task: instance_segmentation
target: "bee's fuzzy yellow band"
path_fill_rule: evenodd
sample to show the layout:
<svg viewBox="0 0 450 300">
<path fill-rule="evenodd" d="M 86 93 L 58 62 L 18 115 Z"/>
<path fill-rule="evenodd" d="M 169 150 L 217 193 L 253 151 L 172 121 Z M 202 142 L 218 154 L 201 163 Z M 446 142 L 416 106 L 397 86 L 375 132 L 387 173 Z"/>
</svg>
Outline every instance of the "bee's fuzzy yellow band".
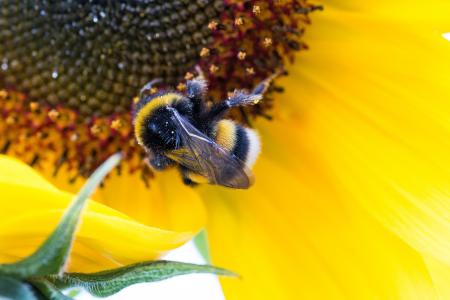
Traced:
<svg viewBox="0 0 450 300">
<path fill-rule="evenodd" d="M 152 114 L 154 110 L 160 107 L 173 104 L 178 101 L 182 99 L 181 95 L 174 93 L 168 93 L 163 95 L 158 96 L 151 100 L 140 109 L 136 114 L 134 121 L 134 130 L 135 136 L 139 144 L 143 146 L 142 132 L 144 124 L 145 119 Z"/>
</svg>

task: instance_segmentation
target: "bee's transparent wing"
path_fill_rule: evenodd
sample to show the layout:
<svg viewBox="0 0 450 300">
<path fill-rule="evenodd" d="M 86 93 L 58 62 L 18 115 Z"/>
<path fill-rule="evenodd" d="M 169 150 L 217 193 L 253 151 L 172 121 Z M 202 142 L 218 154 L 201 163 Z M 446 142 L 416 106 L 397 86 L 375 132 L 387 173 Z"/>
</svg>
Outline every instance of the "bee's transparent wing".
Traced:
<svg viewBox="0 0 450 300">
<path fill-rule="evenodd" d="M 188 121 L 178 114 L 177 110 L 173 110 L 173 120 L 177 125 L 182 142 L 183 148 L 171 151 L 165 154 L 170 158 L 175 161 L 194 172 L 208 179 L 209 183 L 216 184 L 228 187 L 244 189 L 250 187 L 253 182 L 253 176 L 244 163 L 235 156 L 228 152 L 204 134 L 197 129 Z"/>
</svg>

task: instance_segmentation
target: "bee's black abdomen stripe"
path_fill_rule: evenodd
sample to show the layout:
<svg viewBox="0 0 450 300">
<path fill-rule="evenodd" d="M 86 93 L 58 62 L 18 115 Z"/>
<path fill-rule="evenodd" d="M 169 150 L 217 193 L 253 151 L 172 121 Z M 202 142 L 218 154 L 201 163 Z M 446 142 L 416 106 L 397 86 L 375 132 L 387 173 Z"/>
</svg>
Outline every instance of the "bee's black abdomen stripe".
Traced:
<svg viewBox="0 0 450 300">
<path fill-rule="evenodd" d="M 236 124 L 235 128 L 236 132 L 235 131 L 236 137 L 235 144 L 232 153 L 243 162 L 246 162 L 249 149 L 249 140 L 247 136 L 246 130 L 241 126 Z"/>
</svg>

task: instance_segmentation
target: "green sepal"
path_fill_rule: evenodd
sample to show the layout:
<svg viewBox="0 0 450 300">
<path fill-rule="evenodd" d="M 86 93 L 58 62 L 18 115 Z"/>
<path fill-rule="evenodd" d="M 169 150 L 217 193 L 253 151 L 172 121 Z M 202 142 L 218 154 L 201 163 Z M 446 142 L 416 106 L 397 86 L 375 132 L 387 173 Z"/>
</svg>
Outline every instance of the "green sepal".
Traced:
<svg viewBox="0 0 450 300">
<path fill-rule="evenodd" d="M 81 293 L 81 288 L 74 288 L 72 289 L 67 291 L 67 296 L 71 298 L 75 298 L 77 296 Z"/>
<path fill-rule="evenodd" d="M 61 274 L 64 270 L 70 251 L 75 231 L 79 221 L 82 210 L 84 208 L 86 201 L 103 179 L 119 162 L 121 158 L 121 154 L 115 154 L 103 163 L 92 175 L 80 191 L 64 214 L 57 227 L 42 245 L 31 255 L 15 263 L 9 264 L 0 264 L 0 274 L 22 279 L 33 277 L 37 277 L 55 274 Z"/>
<path fill-rule="evenodd" d="M 131 285 L 139 283 L 160 281 L 166 279 L 176 276 L 194 273 L 209 273 L 226 276 L 236 276 L 236 274 L 224 269 L 215 267 L 208 265 L 199 265 L 187 263 L 167 261 L 152 261 L 134 264 L 111 270 L 88 274 L 82 273 L 67 273 L 60 276 L 50 276 L 46 278 L 60 289 L 72 287 L 82 287 L 94 296 L 103 297 L 110 296 Z"/>
<path fill-rule="evenodd" d="M 195 236 L 193 240 L 195 245 L 197 249 L 200 253 L 207 263 L 211 263 L 211 259 L 209 251 L 209 247 L 208 242 L 207 233 L 205 229 L 203 229 Z"/>
<path fill-rule="evenodd" d="M 31 287 L 27 284 L 17 280 L 11 278 L 0 276 L 0 300 L 15 300 L 19 299 L 22 300 L 38 300 Z"/>
<path fill-rule="evenodd" d="M 31 280 L 31 284 L 35 287 L 34 288 L 40 292 L 44 299 L 49 300 L 70 300 L 74 299 L 65 295 L 56 287 L 50 282 L 44 279 L 37 279 L 35 280 Z"/>
</svg>

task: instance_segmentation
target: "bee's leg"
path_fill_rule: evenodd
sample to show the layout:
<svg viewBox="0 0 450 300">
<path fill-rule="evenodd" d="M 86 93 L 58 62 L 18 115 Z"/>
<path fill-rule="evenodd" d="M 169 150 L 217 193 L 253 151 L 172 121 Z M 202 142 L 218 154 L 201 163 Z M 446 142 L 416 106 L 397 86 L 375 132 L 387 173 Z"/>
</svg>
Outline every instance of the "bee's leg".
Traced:
<svg viewBox="0 0 450 300">
<path fill-rule="evenodd" d="M 223 101 L 212 106 L 207 115 L 207 120 L 211 121 L 216 120 L 220 118 L 230 109 L 234 107 L 250 105 L 254 105 L 258 103 L 262 98 L 262 94 L 250 94 L 240 90 L 236 90 L 227 100 Z"/>
<path fill-rule="evenodd" d="M 183 182 L 185 185 L 192 186 L 197 186 L 198 184 L 190 179 L 189 174 L 190 171 L 186 168 L 182 166 L 179 166 L 179 170 L 182 177 Z"/>
<path fill-rule="evenodd" d="M 196 64 L 195 69 L 198 75 L 196 78 L 196 79 L 205 80 L 206 76 L 205 78 L 204 73 L 203 71 L 199 65 L 197 65 Z"/>
<path fill-rule="evenodd" d="M 264 94 L 268 89 L 272 81 L 275 77 L 279 75 L 279 71 L 273 75 L 267 78 L 255 86 L 251 93 L 247 93 L 241 90 L 235 90 L 233 94 L 224 102 L 229 102 L 224 104 L 230 108 L 240 106 L 254 105 L 258 103 L 262 99 Z"/>
<path fill-rule="evenodd" d="M 204 97 L 206 93 L 207 86 L 207 82 L 203 79 L 197 78 L 192 80 L 188 80 L 186 84 L 187 91 L 187 95 L 193 104 L 193 108 L 195 116 L 196 115 L 198 115 L 203 112 L 204 106 Z"/>
<path fill-rule="evenodd" d="M 160 171 L 166 169 L 173 164 L 173 161 L 169 159 L 169 158 L 162 154 L 156 154 L 152 156 L 154 157 L 149 157 L 148 160 L 148 162 L 153 169 Z"/>
<path fill-rule="evenodd" d="M 263 97 L 263 93 L 251 93 L 249 94 L 241 90 L 235 90 L 231 96 L 225 101 L 229 108 L 241 106 L 254 105 L 258 103 Z"/>
<path fill-rule="evenodd" d="M 207 120 L 212 121 L 216 120 L 220 118 L 230 109 L 234 107 L 253 105 L 257 104 L 262 99 L 264 94 L 269 87 L 272 80 L 280 74 L 280 72 L 276 72 L 275 74 L 269 77 L 260 83 L 253 89 L 251 93 L 248 93 L 242 90 L 235 90 L 231 96 L 226 100 L 216 104 L 212 106 L 207 115 Z"/>
<path fill-rule="evenodd" d="M 281 71 L 278 71 L 272 75 L 261 82 L 252 90 L 252 94 L 256 95 L 257 94 L 263 95 L 266 92 L 274 78 L 278 77 L 281 73 Z"/>
<path fill-rule="evenodd" d="M 230 109 L 234 107 L 253 105 L 257 104 L 263 97 L 273 79 L 281 73 L 277 71 L 275 74 L 266 79 L 260 83 L 253 89 L 251 93 L 248 93 L 242 90 L 235 90 L 231 96 L 226 100 L 216 104 L 212 107 L 208 113 L 207 119 L 212 121 L 220 118 Z"/>
</svg>

